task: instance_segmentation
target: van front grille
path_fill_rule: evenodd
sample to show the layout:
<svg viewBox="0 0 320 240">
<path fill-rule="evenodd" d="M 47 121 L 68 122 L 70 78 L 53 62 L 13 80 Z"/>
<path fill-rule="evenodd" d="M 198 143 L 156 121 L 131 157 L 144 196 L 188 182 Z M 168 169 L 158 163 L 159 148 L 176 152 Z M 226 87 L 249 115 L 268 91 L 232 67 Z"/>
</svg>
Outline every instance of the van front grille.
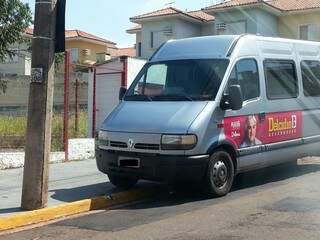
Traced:
<svg viewBox="0 0 320 240">
<path fill-rule="evenodd" d="M 141 143 L 137 143 L 136 145 L 135 143 L 135 148 L 138 149 L 153 150 L 160 150 L 160 145 L 158 144 L 151 144 Z"/>
<path fill-rule="evenodd" d="M 110 144 L 111 147 L 123 148 L 127 148 L 127 143 L 123 142 L 111 141 Z"/>
</svg>

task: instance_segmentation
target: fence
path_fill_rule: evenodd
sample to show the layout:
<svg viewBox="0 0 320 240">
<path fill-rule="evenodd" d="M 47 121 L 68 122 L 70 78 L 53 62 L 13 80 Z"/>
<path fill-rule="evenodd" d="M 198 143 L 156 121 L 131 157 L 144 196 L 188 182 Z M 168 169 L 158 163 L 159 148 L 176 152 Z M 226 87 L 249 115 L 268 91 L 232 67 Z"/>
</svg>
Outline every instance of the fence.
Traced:
<svg viewBox="0 0 320 240">
<path fill-rule="evenodd" d="M 22 150 L 25 145 L 25 135 L 27 120 L 27 111 L 30 77 L 28 76 L 9 76 L 9 77 L 0 77 L 0 151 Z M 88 77 L 87 73 L 70 73 L 69 100 L 69 138 L 87 137 L 87 105 L 88 83 Z M 64 97 L 64 74 L 56 74 L 54 81 L 54 107 L 52 125 L 52 151 L 63 151 L 63 119 Z"/>
</svg>

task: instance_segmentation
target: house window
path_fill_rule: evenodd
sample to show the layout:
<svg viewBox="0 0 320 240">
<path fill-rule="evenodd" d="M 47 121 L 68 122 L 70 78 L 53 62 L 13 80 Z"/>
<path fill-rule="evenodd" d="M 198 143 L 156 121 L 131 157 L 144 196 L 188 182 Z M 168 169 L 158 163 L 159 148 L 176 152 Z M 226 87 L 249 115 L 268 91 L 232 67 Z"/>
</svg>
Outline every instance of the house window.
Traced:
<svg viewBox="0 0 320 240">
<path fill-rule="evenodd" d="M 77 48 L 73 48 L 71 49 L 70 50 L 70 59 L 71 63 L 76 63 L 78 62 L 79 56 L 78 50 Z"/>
<path fill-rule="evenodd" d="M 299 39 L 303 40 L 307 40 L 316 41 L 317 39 L 317 26 L 314 24 L 308 24 L 304 25 L 300 25 L 299 28 Z"/>
<path fill-rule="evenodd" d="M 138 44 L 138 50 L 137 48 L 138 52 L 138 57 L 141 57 L 142 55 L 142 44 L 140 41 Z"/>
<path fill-rule="evenodd" d="M 150 35 L 150 47 L 153 48 L 154 48 L 154 32 L 151 32 Z"/>
</svg>

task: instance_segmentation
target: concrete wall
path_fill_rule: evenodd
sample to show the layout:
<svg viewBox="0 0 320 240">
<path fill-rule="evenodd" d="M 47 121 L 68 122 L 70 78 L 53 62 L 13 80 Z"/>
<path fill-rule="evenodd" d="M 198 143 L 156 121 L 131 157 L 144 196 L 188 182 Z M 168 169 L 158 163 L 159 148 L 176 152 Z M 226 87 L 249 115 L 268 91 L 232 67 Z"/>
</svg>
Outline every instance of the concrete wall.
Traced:
<svg viewBox="0 0 320 240">
<path fill-rule="evenodd" d="M 277 22 L 277 17 L 270 14 L 260 9 L 247 9 L 245 10 L 233 10 L 217 13 L 215 15 L 215 24 L 225 23 L 228 24 L 228 23 L 245 22 L 245 32 L 239 32 L 237 31 L 233 33 L 232 32 L 229 34 L 249 33 L 254 34 L 258 33 L 265 36 L 276 36 L 278 31 Z M 222 31 L 220 34 L 224 34 Z"/>
<path fill-rule="evenodd" d="M 283 16 L 279 18 L 279 35 L 282 37 L 288 38 L 299 39 L 299 27 L 300 25 L 311 24 L 315 24 L 316 26 L 316 31 L 317 41 L 320 41 L 320 13 L 318 12 L 313 12 L 315 13 L 310 13 L 298 14 L 287 16 Z"/>
<path fill-rule="evenodd" d="M 141 58 L 146 59 L 150 58 L 157 48 L 157 43 L 156 45 L 155 43 L 153 48 L 151 48 L 151 32 L 158 33 L 162 33 L 164 30 L 168 29 L 172 29 L 173 33 L 173 35 L 169 36 L 162 36 L 165 41 L 170 39 L 174 39 L 175 37 L 175 25 L 173 21 L 168 19 L 167 19 L 165 20 L 152 21 L 143 23 L 142 28 L 141 36 L 142 48 L 142 54 Z"/>
<path fill-rule="evenodd" d="M 4 77 L 0 78 L 0 83 L 4 83 L 6 86 L 5 92 L 3 94 L 3 90 L 4 89 L 0 88 L 0 108 L 4 109 L 7 108 L 26 108 L 28 103 L 30 76 L 18 76 L 16 77 Z M 75 79 L 78 78 L 80 83 L 80 104 L 85 105 L 87 104 L 87 93 L 88 83 L 87 85 L 88 73 L 83 73 L 79 75 L 72 74 L 70 80 L 71 78 L 70 89 L 70 104 L 74 104 L 75 100 Z M 63 106 L 64 77 L 61 73 L 60 75 L 56 75 L 54 82 L 54 105 L 59 106 L 57 105 Z"/>
<path fill-rule="evenodd" d="M 278 36 L 278 18 L 275 16 L 265 11 L 264 11 L 257 9 L 255 12 L 256 15 L 255 16 L 257 24 L 257 33 L 262 35 L 265 36 Z"/>
<path fill-rule="evenodd" d="M 175 39 L 178 39 L 187 38 L 201 36 L 201 31 L 202 29 L 201 24 L 195 24 L 181 19 L 177 19 L 174 21 L 175 27 Z"/>
<path fill-rule="evenodd" d="M 160 45 L 164 42 L 171 39 L 177 39 L 193 37 L 201 36 L 206 35 L 212 35 L 214 32 L 214 25 L 213 23 L 205 25 L 191 22 L 175 17 L 167 18 L 164 19 L 144 22 L 142 26 L 141 36 L 139 33 L 136 36 L 136 41 L 137 47 L 140 40 L 142 43 L 142 54 L 141 58 L 146 59 L 150 58 Z M 155 38 L 160 35 L 161 40 L 159 42 L 156 38 L 153 43 L 156 43 L 152 49 L 151 47 L 151 32 L 156 33 Z M 172 33 L 171 35 L 161 34 L 164 30 L 171 29 Z"/>
<path fill-rule="evenodd" d="M 215 35 L 215 22 L 213 21 L 202 25 L 201 30 L 201 35 L 204 36 L 208 36 Z"/>
</svg>

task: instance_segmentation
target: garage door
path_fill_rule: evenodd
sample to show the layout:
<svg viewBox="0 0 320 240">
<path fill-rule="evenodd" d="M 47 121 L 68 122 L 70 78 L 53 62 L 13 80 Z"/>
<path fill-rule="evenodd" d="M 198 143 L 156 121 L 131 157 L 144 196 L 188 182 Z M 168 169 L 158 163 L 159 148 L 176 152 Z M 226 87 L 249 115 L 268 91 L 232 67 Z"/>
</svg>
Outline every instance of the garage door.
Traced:
<svg viewBox="0 0 320 240">
<path fill-rule="evenodd" d="M 96 83 L 96 111 L 97 109 L 96 116 L 96 125 L 97 129 L 99 129 L 104 120 L 118 104 L 119 102 L 118 96 L 119 90 L 121 86 L 121 74 L 117 73 L 116 74 L 98 75 L 97 74 Z"/>
</svg>

